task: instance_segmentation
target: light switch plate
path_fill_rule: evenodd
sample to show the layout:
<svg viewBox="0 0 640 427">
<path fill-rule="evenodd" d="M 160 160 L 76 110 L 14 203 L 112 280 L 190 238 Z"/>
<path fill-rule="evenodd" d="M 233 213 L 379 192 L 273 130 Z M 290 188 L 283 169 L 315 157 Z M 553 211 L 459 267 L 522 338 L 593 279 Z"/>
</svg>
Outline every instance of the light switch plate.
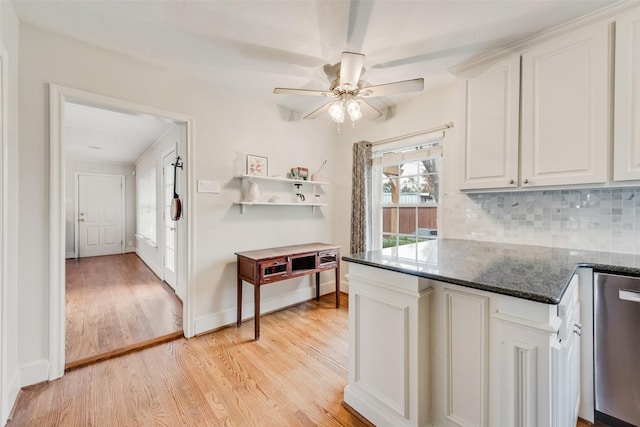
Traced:
<svg viewBox="0 0 640 427">
<path fill-rule="evenodd" d="M 198 192 L 207 193 L 214 193 L 219 194 L 220 192 L 220 182 L 218 181 L 198 180 L 197 183 L 197 190 Z"/>
</svg>

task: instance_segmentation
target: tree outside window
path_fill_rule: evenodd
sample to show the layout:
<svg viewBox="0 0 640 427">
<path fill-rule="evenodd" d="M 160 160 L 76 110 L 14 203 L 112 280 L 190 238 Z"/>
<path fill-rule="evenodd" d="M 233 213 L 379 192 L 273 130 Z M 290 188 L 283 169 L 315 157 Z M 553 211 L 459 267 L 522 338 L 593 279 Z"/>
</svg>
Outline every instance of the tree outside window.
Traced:
<svg viewBox="0 0 640 427">
<path fill-rule="evenodd" d="M 439 180 L 441 157 L 433 157 L 420 160 L 396 164 L 383 167 L 380 179 L 382 180 L 380 200 L 382 225 L 382 247 L 398 246 L 437 238 L 437 210 L 439 199 Z"/>
</svg>

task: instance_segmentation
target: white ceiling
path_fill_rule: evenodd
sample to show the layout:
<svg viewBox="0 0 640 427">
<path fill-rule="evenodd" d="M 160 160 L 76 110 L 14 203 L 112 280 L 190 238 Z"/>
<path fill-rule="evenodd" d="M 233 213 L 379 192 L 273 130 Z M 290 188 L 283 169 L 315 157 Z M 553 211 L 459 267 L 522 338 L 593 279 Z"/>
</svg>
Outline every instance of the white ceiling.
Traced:
<svg viewBox="0 0 640 427">
<path fill-rule="evenodd" d="M 475 56 L 509 44 L 545 29 L 613 3 L 609 1 L 564 0 L 558 1 L 492 1 L 314 0 L 277 1 L 273 0 L 143 1 L 104 0 L 82 1 L 57 0 L 51 1 L 14 0 L 20 19 L 34 25 L 138 58 L 182 70 L 218 85 L 221 90 L 230 89 L 264 99 L 294 111 L 297 117 L 310 112 L 327 101 L 313 97 L 272 94 L 273 87 L 288 87 L 327 90 L 331 79 L 325 72 L 325 66 L 337 64 L 343 50 L 366 54 L 363 81 L 371 85 L 424 77 L 426 90 L 453 82 L 449 68 Z M 381 108 L 408 99 L 407 95 L 375 99 L 374 106 Z"/>
<path fill-rule="evenodd" d="M 137 115 L 107 110 L 68 102 L 65 106 L 64 137 L 65 147 L 65 153 L 69 158 L 127 163 L 133 163 L 161 136 L 174 125 L 172 121 L 149 115 Z"/>
</svg>

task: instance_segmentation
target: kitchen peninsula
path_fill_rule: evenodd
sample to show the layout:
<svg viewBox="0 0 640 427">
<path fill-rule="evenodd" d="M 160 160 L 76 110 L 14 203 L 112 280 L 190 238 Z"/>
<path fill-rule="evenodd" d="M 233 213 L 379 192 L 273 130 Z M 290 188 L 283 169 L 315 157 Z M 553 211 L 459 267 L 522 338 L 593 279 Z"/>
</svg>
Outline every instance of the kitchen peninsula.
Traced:
<svg viewBox="0 0 640 427">
<path fill-rule="evenodd" d="M 344 393 L 345 403 L 378 426 L 560 426 L 575 427 L 577 415 L 588 420 L 593 420 L 592 323 L 592 297 L 593 271 L 597 271 L 640 276 L 640 256 L 632 255 L 471 241 L 442 239 L 346 256 L 341 259 L 349 262 L 349 307 L 350 349 L 349 382 Z"/>
</svg>

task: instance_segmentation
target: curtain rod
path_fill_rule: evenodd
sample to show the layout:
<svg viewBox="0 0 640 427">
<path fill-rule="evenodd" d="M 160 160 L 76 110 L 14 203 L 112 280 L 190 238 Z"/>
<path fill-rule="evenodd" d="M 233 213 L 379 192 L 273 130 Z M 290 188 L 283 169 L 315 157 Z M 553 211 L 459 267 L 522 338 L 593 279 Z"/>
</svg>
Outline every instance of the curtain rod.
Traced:
<svg viewBox="0 0 640 427">
<path fill-rule="evenodd" d="M 369 143 L 373 146 L 386 143 L 394 142 L 400 140 L 409 138 L 442 130 L 448 129 L 454 127 L 453 122 L 449 122 L 445 124 L 445 125 L 425 130 L 403 135 Z"/>
</svg>

